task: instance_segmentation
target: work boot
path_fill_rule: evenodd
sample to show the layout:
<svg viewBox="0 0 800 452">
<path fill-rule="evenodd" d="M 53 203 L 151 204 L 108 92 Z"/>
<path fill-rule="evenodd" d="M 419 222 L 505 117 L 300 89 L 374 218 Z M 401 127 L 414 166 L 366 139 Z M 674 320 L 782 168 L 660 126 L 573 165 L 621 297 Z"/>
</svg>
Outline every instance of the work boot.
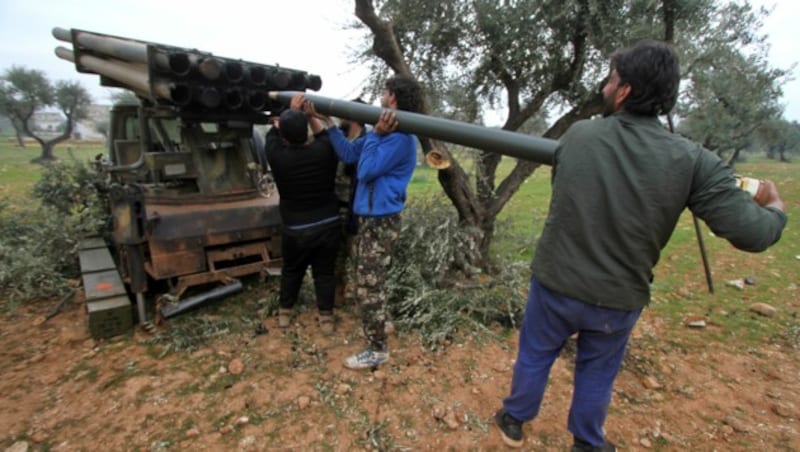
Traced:
<svg viewBox="0 0 800 452">
<path fill-rule="evenodd" d="M 293 310 L 289 308 L 279 308 L 278 315 L 278 324 L 279 328 L 289 328 L 291 321 L 291 317 Z"/>
<path fill-rule="evenodd" d="M 321 332 L 325 335 L 330 335 L 334 333 L 335 329 L 335 320 L 334 316 L 332 312 L 320 312 L 319 317 L 319 324 Z"/>
<path fill-rule="evenodd" d="M 506 412 L 504 408 L 501 408 L 494 416 L 495 422 L 500 431 L 503 442 L 510 447 L 515 448 L 521 448 L 524 442 L 522 430 L 522 422 L 519 421 Z"/>
<path fill-rule="evenodd" d="M 571 452 L 615 452 L 616 448 L 614 444 L 606 440 L 602 446 L 595 446 L 577 437 L 574 437 L 574 443 L 572 447 Z"/>
</svg>

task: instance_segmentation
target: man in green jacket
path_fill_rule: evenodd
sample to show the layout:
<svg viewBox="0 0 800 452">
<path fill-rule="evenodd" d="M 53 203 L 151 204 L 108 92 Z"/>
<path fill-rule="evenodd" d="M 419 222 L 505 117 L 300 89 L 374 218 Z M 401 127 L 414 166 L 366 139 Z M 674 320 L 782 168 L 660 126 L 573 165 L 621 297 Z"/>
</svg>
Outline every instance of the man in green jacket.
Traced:
<svg viewBox="0 0 800 452">
<path fill-rule="evenodd" d="M 679 81 L 679 63 L 673 48 L 663 42 L 644 41 L 611 56 L 609 79 L 603 90 L 605 107 L 604 118 L 577 122 L 562 136 L 555 154 L 549 215 L 535 253 L 530 291 L 520 335 L 510 394 L 494 417 L 505 443 L 516 448 L 523 445 L 522 423 L 533 419 L 538 413 L 551 367 L 569 336 L 578 333 L 573 397 L 567 425 L 574 437 L 573 451 L 610 451 L 616 448 L 605 439 L 603 428 L 611 398 L 613 383 L 621 364 L 628 339 L 643 307 L 649 303 L 653 270 L 685 207 L 704 220 L 715 234 L 728 240 L 734 247 L 751 252 L 762 251 L 778 241 L 787 220 L 783 203 L 772 181 L 762 181 L 762 192 L 755 200 L 737 186 L 730 168 L 714 154 L 666 129 L 656 116 L 669 113 L 677 100 Z"/>
</svg>

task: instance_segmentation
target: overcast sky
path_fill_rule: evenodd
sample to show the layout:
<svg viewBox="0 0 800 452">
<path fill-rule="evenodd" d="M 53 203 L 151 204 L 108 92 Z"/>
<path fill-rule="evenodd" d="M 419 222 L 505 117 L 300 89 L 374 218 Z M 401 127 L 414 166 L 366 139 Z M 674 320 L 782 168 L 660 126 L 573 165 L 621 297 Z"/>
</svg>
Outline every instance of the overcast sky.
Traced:
<svg viewBox="0 0 800 452">
<path fill-rule="evenodd" d="M 317 74 L 322 77 L 323 86 L 319 94 L 330 97 L 348 99 L 360 94 L 366 75 L 365 69 L 348 64 L 349 50 L 359 43 L 360 33 L 343 28 L 354 20 L 352 0 L 217 0 L 206 2 L 174 0 L 0 0 L 0 72 L 14 65 L 45 71 L 51 80 L 79 80 L 98 101 L 107 102 L 108 89 L 100 87 L 97 75 L 77 74 L 73 65 L 54 56 L 54 48 L 59 45 L 70 46 L 53 38 L 51 31 L 53 27 L 74 28 L 201 50 L 223 57 L 240 59 L 267 64 L 276 64 Z M 800 0 L 751 0 L 754 5 L 775 5 L 775 11 L 767 20 L 763 31 L 768 34 L 771 45 L 770 60 L 774 67 L 787 68 L 800 60 L 800 54 L 795 47 L 800 41 Z M 800 121 L 800 79 L 785 84 L 783 102 L 786 106 L 786 119 Z M 796 68 L 793 73 L 798 78 L 800 69 Z"/>
</svg>

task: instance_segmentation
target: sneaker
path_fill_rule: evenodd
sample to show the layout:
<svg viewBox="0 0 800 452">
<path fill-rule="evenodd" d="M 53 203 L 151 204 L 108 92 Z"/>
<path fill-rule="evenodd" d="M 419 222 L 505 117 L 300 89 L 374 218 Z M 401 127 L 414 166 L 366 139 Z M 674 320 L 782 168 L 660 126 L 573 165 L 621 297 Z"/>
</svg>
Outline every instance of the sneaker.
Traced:
<svg viewBox="0 0 800 452">
<path fill-rule="evenodd" d="M 507 413 L 504 409 L 500 409 L 494 416 L 495 422 L 500 431 L 503 442 L 510 447 L 515 448 L 521 448 L 523 445 L 522 423 Z"/>
<path fill-rule="evenodd" d="M 376 367 L 383 363 L 389 359 L 389 351 L 375 351 L 368 348 L 361 352 L 347 358 L 344 362 L 345 367 L 352 369 L 363 369 Z"/>
<path fill-rule="evenodd" d="M 290 326 L 290 322 L 292 313 L 292 309 L 284 308 L 279 308 L 278 317 L 278 324 L 279 328 L 287 328 Z"/>
<path fill-rule="evenodd" d="M 610 442 L 606 441 L 602 446 L 595 446 L 579 438 L 574 437 L 574 443 L 572 447 L 571 452 L 615 452 L 616 448 L 614 444 Z"/>
<path fill-rule="evenodd" d="M 322 312 L 319 316 L 319 324 L 321 332 L 326 335 L 330 335 L 334 333 L 335 328 L 334 317 L 332 313 L 322 314 Z"/>
</svg>

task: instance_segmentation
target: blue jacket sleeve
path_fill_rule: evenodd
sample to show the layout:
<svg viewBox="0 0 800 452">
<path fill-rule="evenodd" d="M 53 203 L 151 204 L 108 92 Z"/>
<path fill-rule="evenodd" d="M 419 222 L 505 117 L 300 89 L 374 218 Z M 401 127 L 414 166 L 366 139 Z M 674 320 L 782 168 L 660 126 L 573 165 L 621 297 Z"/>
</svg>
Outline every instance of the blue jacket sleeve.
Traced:
<svg viewBox="0 0 800 452">
<path fill-rule="evenodd" d="M 345 163 L 350 164 L 358 162 L 363 145 L 363 137 L 353 142 L 349 141 L 338 127 L 332 127 L 327 129 L 328 133 L 328 137 L 339 159 Z"/>
<path fill-rule="evenodd" d="M 361 151 L 362 155 L 357 170 L 358 179 L 366 183 L 386 174 L 392 169 L 400 165 L 404 161 L 408 159 L 408 149 L 410 140 L 410 136 L 404 133 L 394 132 L 388 135 L 382 136 L 370 131 L 363 139 L 363 148 Z"/>
</svg>

